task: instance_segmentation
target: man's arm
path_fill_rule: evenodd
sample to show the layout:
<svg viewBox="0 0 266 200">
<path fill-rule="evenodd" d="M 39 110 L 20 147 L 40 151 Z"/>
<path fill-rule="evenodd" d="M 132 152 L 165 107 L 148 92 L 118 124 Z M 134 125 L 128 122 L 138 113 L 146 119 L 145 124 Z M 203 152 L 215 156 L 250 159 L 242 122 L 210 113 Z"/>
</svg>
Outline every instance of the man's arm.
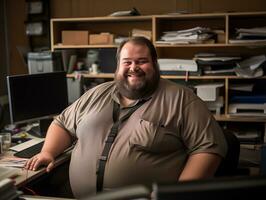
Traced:
<svg viewBox="0 0 266 200">
<path fill-rule="evenodd" d="M 54 163 L 54 159 L 60 154 L 67 148 L 71 145 L 71 137 L 67 131 L 58 125 L 52 123 L 49 128 L 46 136 L 44 145 L 40 153 L 34 156 L 26 162 L 25 168 L 30 170 L 34 170 L 38 169 L 39 166 L 44 165 L 48 165 L 46 169 L 49 171 L 53 168 Z"/>
<path fill-rule="evenodd" d="M 50 153 L 55 157 L 62 153 L 63 151 L 71 145 L 71 137 L 69 133 L 64 129 L 58 125 L 53 123 L 52 123 L 49 128 L 46 136 L 44 145 L 42 149 L 42 152 L 48 152 Z"/>
<path fill-rule="evenodd" d="M 179 178 L 179 181 L 187 180 L 200 179 L 208 178 L 213 177 L 220 163 L 222 158 L 219 155 L 210 153 L 200 153 L 196 154 L 190 155 L 184 168 Z"/>
</svg>

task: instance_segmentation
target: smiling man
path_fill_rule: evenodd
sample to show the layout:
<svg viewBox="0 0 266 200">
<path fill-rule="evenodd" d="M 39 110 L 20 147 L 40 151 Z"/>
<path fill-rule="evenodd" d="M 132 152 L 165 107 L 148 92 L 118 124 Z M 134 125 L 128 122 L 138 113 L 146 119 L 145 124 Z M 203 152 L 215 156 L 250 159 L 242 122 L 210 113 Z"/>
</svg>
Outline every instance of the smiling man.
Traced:
<svg viewBox="0 0 266 200">
<path fill-rule="evenodd" d="M 88 91 L 75 102 L 63 111 L 53 122 L 49 128 L 42 151 L 27 162 L 25 169 L 36 170 L 40 165 L 47 164 L 47 171 L 52 170 L 55 157 L 61 153 L 75 141 L 75 146 L 72 152 L 70 167 L 70 179 L 71 187 L 76 198 L 81 198 L 94 193 L 128 185 L 139 184 L 150 186 L 153 182 L 170 183 L 185 180 L 209 178 L 213 176 L 219 164 L 226 153 L 227 147 L 222 131 L 203 102 L 188 88 L 160 78 L 156 51 L 151 41 L 141 37 L 135 37 L 121 43 L 117 51 L 117 68 L 114 81 L 104 83 Z"/>
<path fill-rule="evenodd" d="M 159 72 L 159 68 L 157 62 L 158 61 L 154 59 L 157 52 L 152 52 L 153 56 L 151 54 L 149 47 L 137 42 L 137 40 L 133 43 L 129 42 L 122 45 L 118 52 L 117 57 L 118 67 L 115 76 L 115 81 L 122 98 L 126 98 L 129 100 L 135 100 L 147 95 L 151 94 L 156 88 L 159 82 L 160 75 Z"/>
</svg>

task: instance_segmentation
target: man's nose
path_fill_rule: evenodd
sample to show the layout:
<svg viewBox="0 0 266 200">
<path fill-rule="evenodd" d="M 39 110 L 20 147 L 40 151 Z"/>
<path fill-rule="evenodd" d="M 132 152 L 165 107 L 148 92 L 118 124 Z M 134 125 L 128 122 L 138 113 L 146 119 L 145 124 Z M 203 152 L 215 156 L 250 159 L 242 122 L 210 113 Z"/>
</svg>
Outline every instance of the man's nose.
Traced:
<svg viewBox="0 0 266 200">
<path fill-rule="evenodd" d="M 135 61 L 133 62 L 132 63 L 131 67 L 134 71 L 135 70 L 139 69 L 139 62 Z"/>
</svg>

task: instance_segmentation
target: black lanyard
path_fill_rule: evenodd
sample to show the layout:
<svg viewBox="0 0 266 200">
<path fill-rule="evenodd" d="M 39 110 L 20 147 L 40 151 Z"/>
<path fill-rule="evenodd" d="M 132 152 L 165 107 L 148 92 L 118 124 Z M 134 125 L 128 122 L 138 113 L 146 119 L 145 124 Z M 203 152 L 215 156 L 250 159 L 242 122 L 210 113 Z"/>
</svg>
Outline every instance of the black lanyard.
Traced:
<svg viewBox="0 0 266 200">
<path fill-rule="evenodd" d="M 142 104 L 146 102 L 145 100 L 141 100 L 143 101 L 139 101 L 134 107 L 130 108 L 130 110 L 124 116 L 119 119 L 120 108 L 119 104 L 114 101 L 113 112 L 113 121 L 114 123 L 105 142 L 105 145 L 101 156 L 99 160 L 99 163 L 97 173 L 97 192 L 98 192 L 102 191 L 103 187 L 104 175 L 106 162 L 108 158 L 109 152 L 114 141 L 118 133 L 119 126 L 133 114 Z"/>
</svg>

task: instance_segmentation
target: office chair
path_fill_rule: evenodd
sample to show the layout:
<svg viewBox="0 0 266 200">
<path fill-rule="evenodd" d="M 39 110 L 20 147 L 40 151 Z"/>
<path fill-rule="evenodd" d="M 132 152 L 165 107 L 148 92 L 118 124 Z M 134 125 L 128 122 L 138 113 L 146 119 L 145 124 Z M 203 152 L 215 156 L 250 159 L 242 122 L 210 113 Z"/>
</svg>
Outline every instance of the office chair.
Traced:
<svg viewBox="0 0 266 200">
<path fill-rule="evenodd" d="M 215 175 L 216 177 L 225 176 L 230 176 L 237 175 L 238 163 L 239 163 L 240 147 L 240 143 L 238 139 L 232 132 L 228 130 L 224 130 L 224 133 L 228 148 L 227 154 L 226 155 L 224 159 L 221 163 L 217 170 Z"/>
</svg>

